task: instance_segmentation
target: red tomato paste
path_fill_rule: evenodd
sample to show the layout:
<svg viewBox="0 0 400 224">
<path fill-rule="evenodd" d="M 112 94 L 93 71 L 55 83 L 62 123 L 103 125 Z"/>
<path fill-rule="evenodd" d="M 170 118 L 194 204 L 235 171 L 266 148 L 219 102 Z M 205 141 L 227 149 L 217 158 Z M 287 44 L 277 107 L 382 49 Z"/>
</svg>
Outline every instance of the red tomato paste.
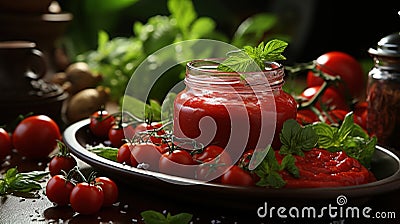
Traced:
<svg viewBox="0 0 400 224">
<path fill-rule="evenodd" d="M 284 170 L 281 175 L 286 182 L 286 188 L 307 188 L 330 187 L 335 187 L 357 185 L 369 183 L 377 180 L 372 173 L 355 159 L 350 157 L 343 151 L 335 152 L 330 152 L 326 150 L 315 148 L 305 153 L 305 157 L 299 156 L 295 156 L 296 160 L 296 166 L 299 168 L 300 178 L 296 178 Z M 283 156 L 282 157 L 277 150 L 276 154 L 279 164 L 282 160 Z"/>
<path fill-rule="evenodd" d="M 196 67 L 193 63 L 188 66 L 185 81 L 186 85 L 186 89 L 178 94 L 174 103 L 174 134 L 179 137 L 187 137 L 193 139 L 199 138 L 200 134 L 207 137 L 198 139 L 201 143 L 208 145 L 211 144 L 225 148 L 231 139 L 237 140 L 246 134 L 249 136 L 241 141 L 247 143 L 240 150 L 249 149 L 260 148 L 260 144 L 256 148 L 258 141 L 266 141 L 273 138 L 273 148 L 280 148 L 279 134 L 286 119 L 296 119 L 297 105 L 293 97 L 282 90 L 284 71 L 282 66 L 278 65 L 267 71 L 251 74 L 256 85 L 252 86 L 242 80 L 240 76 L 236 73 L 223 73 L 210 69 L 210 65 L 205 69 Z M 203 118 L 211 118 L 215 123 L 216 129 L 215 134 L 208 128 L 201 130 L 200 123 Z M 243 135 L 236 136 L 232 133 L 238 129 L 243 129 Z M 265 80 L 271 85 L 268 86 Z M 211 135 L 211 140 L 207 138 Z M 259 81 L 256 76 L 260 77 Z"/>
</svg>

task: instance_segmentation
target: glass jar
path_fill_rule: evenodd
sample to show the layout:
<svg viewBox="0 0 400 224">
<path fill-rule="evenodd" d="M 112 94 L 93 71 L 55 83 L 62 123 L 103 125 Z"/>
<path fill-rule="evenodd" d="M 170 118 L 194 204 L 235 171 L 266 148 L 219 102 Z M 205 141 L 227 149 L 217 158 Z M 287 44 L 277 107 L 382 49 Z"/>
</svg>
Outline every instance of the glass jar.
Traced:
<svg viewBox="0 0 400 224">
<path fill-rule="evenodd" d="M 381 39 L 378 43 L 377 49 L 370 48 L 368 52 L 374 60 L 374 66 L 368 74 L 367 98 L 368 104 L 367 129 L 369 133 L 376 136 L 379 144 L 383 146 L 400 150 L 400 65 L 400 33 L 394 33 Z"/>
<path fill-rule="evenodd" d="M 222 72 L 217 70 L 218 63 L 222 60 L 213 60 L 197 60 L 189 62 L 186 67 L 186 75 L 185 80 L 186 88 L 178 94 L 174 102 L 174 136 L 194 139 L 206 146 L 212 144 L 220 146 L 226 149 L 231 147 L 235 151 L 261 148 L 271 144 L 274 149 L 280 148 L 279 134 L 283 126 L 284 120 L 296 118 L 297 106 L 296 102 L 292 96 L 282 90 L 284 82 L 284 67 L 278 63 L 267 63 L 264 71 L 244 73 L 228 72 Z"/>
</svg>

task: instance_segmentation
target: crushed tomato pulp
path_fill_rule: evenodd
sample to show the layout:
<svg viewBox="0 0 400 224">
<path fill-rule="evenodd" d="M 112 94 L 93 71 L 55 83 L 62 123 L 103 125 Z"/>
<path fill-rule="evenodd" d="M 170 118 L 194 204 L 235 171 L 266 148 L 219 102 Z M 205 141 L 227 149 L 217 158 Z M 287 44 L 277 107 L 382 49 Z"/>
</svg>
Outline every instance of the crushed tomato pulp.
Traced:
<svg viewBox="0 0 400 224">
<path fill-rule="evenodd" d="M 348 156 L 345 152 L 341 151 L 337 152 L 332 152 L 322 149 L 315 148 L 305 153 L 304 157 L 300 156 L 295 156 L 296 160 L 296 165 L 299 169 L 300 177 L 296 178 L 294 177 L 286 171 L 282 171 L 281 175 L 286 182 L 286 188 L 307 188 L 330 187 L 349 186 L 369 183 L 377 180 L 372 173 L 357 160 Z M 277 150 L 275 153 L 279 163 L 281 163 L 283 157 Z"/>
</svg>

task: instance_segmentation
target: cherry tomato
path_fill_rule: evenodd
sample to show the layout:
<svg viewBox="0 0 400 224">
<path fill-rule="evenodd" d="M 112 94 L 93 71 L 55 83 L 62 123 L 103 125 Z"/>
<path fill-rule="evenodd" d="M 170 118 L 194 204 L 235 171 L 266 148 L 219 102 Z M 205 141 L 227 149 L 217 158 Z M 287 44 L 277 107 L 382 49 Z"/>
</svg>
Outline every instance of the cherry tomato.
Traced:
<svg viewBox="0 0 400 224">
<path fill-rule="evenodd" d="M 117 202 L 119 193 L 118 188 L 115 182 L 111 179 L 107 177 L 98 177 L 96 178 L 95 179 L 96 183 L 101 183 L 100 187 L 102 188 L 104 196 L 103 205 L 104 206 L 110 206 L 115 203 Z"/>
<path fill-rule="evenodd" d="M 220 178 L 222 174 L 228 170 L 231 166 L 232 162 L 231 158 L 227 152 L 222 152 L 221 154 L 217 155 L 214 157 L 209 157 L 203 160 L 202 159 L 203 163 L 198 166 L 196 170 L 195 177 L 197 179 L 206 181 L 210 181 L 212 180 L 216 182 L 220 182 Z"/>
<path fill-rule="evenodd" d="M 49 169 L 51 177 L 61 173 L 62 170 L 67 173 L 77 165 L 77 163 L 74 157 L 70 156 L 65 156 L 55 155 L 51 160 L 49 164 Z"/>
<path fill-rule="evenodd" d="M 119 147 L 117 154 L 117 162 L 122 163 L 124 163 L 128 165 L 131 165 L 131 148 L 133 148 L 132 144 L 130 143 L 124 143 L 123 145 Z"/>
<path fill-rule="evenodd" d="M 163 173 L 190 178 L 192 178 L 195 174 L 195 169 L 193 165 L 192 169 L 190 166 L 185 166 L 188 165 L 192 165 L 196 164 L 189 152 L 182 150 L 176 149 L 178 150 L 169 151 L 163 154 L 162 155 L 159 160 L 159 171 Z"/>
<path fill-rule="evenodd" d="M 224 151 L 224 148 L 221 147 L 216 145 L 210 145 L 206 147 L 205 147 L 202 152 L 194 154 L 193 157 L 194 160 L 199 161 L 203 161 L 209 158 L 213 159 L 214 158 L 219 155 Z"/>
<path fill-rule="evenodd" d="M 12 142 L 11 138 L 9 134 L 5 129 L 1 128 L 0 129 L 0 161 L 4 159 L 7 155 L 11 154 L 12 150 Z"/>
<path fill-rule="evenodd" d="M 315 107 L 321 110 L 323 108 L 327 110 L 338 109 L 345 110 L 349 110 L 349 106 L 346 101 L 344 97 L 334 88 L 331 87 L 326 89 L 320 97 L 318 101 L 316 102 Z M 302 97 L 308 100 L 309 100 L 317 93 L 320 88 L 320 86 L 312 86 L 314 87 L 309 87 L 304 90 L 301 94 Z"/>
<path fill-rule="evenodd" d="M 14 131 L 12 135 L 12 141 L 15 148 L 20 155 L 35 159 L 47 157 L 55 148 L 57 144 L 57 140 L 61 140 L 61 135 L 60 130 L 56 122 L 49 117 L 45 115 L 35 115 L 26 118 L 21 121 L 17 126 Z"/>
<path fill-rule="evenodd" d="M 137 143 L 139 144 L 134 144 L 131 148 L 131 152 L 134 158 L 137 162 L 138 164 L 140 163 L 144 163 L 149 165 L 148 169 L 154 171 L 158 171 L 159 167 L 159 161 L 161 156 L 160 149 L 153 143 Z M 131 160 L 133 163 L 132 159 Z"/>
<path fill-rule="evenodd" d="M 90 117 L 90 119 L 89 128 L 94 135 L 98 137 L 108 137 L 109 129 L 113 126 L 115 121 L 115 117 L 105 110 L 101 110 L 94 112 Z"/>
<path fill-rule="evenodd" d="M 46 186 L 46 195 L 50 201 L 55 203 L 60 206 L 64 206 L 69 204 L 70 202 L 70 195 L 75 185 L 71 182 L 66 179 L 63 175 L 56 175 L 51 177 Z"/>
<path fill-rule="evenodd" d="M 252 177 L 249 172 L 246 171 L 236 165 L 234 165 L 226 172 L 221 176 L 221 183 L 224 184 L 230 185 L 247 186 L 251 186 L 255 185 L 254 179 Z"/>
<path fill-rule="evenodd" d="M 67 173 L 77 165 L 77 160 L 73 157 L 72 157 L 64 143 L 60 142 L 58 142 L 59 149 L 59 153 L 54 156 L 50 161 L 48 166 L 49 170 L 51 176 L 54 176 L 58 174 L 63 174 L 61 173 L 62 169 L 65 173 Z"/>
<path fill-rule="evenodd" d="M 314 122 L 319 121 L 318 116 L 312 111 L 308 109 L 302 109 L 297 111 L 296 120 L 299 124 L 303 125 L 310 124 Z"/>
<path fill-rule="evenodd" d="M 116 124 L 110 128 L 108 134 L 108 138 L 111 143 L 111 145 L 115 147 L 119 147 L 125 143 L 125 140 L 123 139 L 132 139 L 135 134 L 135 129 L 133 126 L 124 124 Z"/>
<path fill-rule="evenodd" d="M 99 211 L 103 204 L 104 197 L 104 193 L 101 187 L 95 184 L 90 184 L 85 182 L 81 182 L 76 185 L 72 190 L 70 196 L 70 204 L 73 210 L 78 213 L 86 215 L 93 214 Z"/>
<path fill-rule="evenodd" d="M 135 127 L 135 131 L 138 132 L 142 132 L 146 131 L 151 132 L 157 129 L 157 131 L 150 136 L 150 140 L 155 144 L 162 144 L 162 138 L 159 136 L 163 136 L 165 133 L 165 132 L 162 128 L 161 130 L 162 124 L 163 123 L 155 122 L 151 122 L 150 124 L 145 122 L 139 124 Z"/>
<path fill-rule="evenodd" d="M 355 58 L 348 54 L 344 52 L 336 51 L 331 51 L 333 52 L 328 52 L 318 57 L 316 61 L 317 65 L 316 68 L 323 72 L 333 76 L 340 76 L 344 84 L 340 85 L 340 92 L 346 93 L 347 91 L 354 98 L 360 97 L 364 94 L 366 85 L 366 77 L 360 64 Z M 321 78 L 316 76 L 311 70 L 307 75 L 307 85 L 310 87 L 315 86 L 319 86 L 324 82 Z"/>
</svg>

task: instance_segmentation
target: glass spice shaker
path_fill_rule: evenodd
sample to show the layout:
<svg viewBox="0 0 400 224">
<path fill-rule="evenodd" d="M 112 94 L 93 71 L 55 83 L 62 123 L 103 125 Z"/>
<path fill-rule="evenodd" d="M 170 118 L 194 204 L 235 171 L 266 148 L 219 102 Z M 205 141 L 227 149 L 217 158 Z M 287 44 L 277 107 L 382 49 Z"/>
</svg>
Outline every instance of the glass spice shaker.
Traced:
<svg viewBox="0 0 400 224">
<path fill-rule="evenodd" d="M 378 43 L 376 49 L 371 48 L 367 51 L 374 61 L 374 66 L 370 71 L 368 75 L 367 97 L 368 105 L 367 130 L 370 134 L 375 135 L 378 139 L 378 144 L 391 149 L 400 150 L 400 31 L 389 35 L 381 39 Z"/>
</svg>

